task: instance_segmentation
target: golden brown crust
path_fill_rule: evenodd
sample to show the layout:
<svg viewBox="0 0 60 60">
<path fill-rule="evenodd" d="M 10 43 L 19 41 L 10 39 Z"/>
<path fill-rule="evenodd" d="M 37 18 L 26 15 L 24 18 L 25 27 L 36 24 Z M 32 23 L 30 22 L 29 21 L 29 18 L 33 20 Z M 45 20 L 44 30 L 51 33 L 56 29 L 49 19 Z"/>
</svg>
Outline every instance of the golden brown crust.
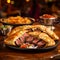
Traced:
<svg viewBox="0 0 60 60">
<path fill-rule="evenodd" d="M 31 27 L 33 26 L 27 25 L 23 26 L 19 26 L 13 29 L 11 29 L 13 30 L 6 35 L 9 36 L 19 31 L 25 30 L 29 28 L 33 28 Z"/>
<path fill-rule="evenodd" d="M 7 38 L 4 40 L 4 43 L 8 45 L 14 45 L 15 47 L 15 43 L 16 39 L 17 39 L 22 36 L 25 32 L 28 32 L 26 31 L 19 31 L 15 33 L 16 34 L 11 35 Z"/>
<path fill-rule="evenodd" d="M 54 40 L 58 40 L 59 38 L 54 32 L 47 28 L 46 31 L 47 34 L 51 36 Z"/>
<path fill-rule="evenodd" d="M 39 41 L 41 39 L 45 41 L 46 43 L 47 41 L 46 46 L 51 46 L 55 45 L 55 41 L 53 41 L 60 38 L 52 31 L 46 27 L 42 25 L 26 25 L 24 26 L 20 26 L 15 28 L 8 34 L 8 38 L 4 40 L 5 44 L 11 45 L 15 45 L 14 40 L 15 42 L 17 38 L 21 36 L 23 35 L 21 34 L 24 34 L 26 32 L 29 34 L 39 38 Z M 39 30 L 35 31 L 33 30 L 36 28 L 41 29 L 38 31 Z M 28 29 L 32 29 L 33 31 L 29 32 L 28 33 Z M 42 32 L 41 33 L 41 31 L 42 31 Z"/>
<path fill-rule="evenodd" d="M 47 46 L 51 46 L 55 45 L 55 41 L 51 38 L 45 33 L 41 33 L 39 36 L 39 38 L 45 41 L 46 43 L 47 41 Z"/>
<path fill-rule="evenodd" d="M 17 32 L 22 30 L 21 26 L 14 28 L 12 31 L 7 33 L 7 36 L 9 36 Z"/>
<path fill-rule="evenodd" d="M 29 32 L 28 34 L 33 36 L 38 37 L 41 32 L 37 31 L 33 31 L 35 32 Z"/>
<path fill-rule="evenodd" d="M 23 26 L 20 26 L 15 28 L 10 32 L 7 34 L 8 36 L 13 34 L 17 32 L 18 31 L 20 31 L 25 30 L 30 28 L 34 30 L 36 28 L 38 28 L 42 31 L 46 33 L 51 36 L 54 40 L 58 40 L 59 38 L 55 33 L 45 26 L 43 25 L 27 25 Z"/>
</svg>

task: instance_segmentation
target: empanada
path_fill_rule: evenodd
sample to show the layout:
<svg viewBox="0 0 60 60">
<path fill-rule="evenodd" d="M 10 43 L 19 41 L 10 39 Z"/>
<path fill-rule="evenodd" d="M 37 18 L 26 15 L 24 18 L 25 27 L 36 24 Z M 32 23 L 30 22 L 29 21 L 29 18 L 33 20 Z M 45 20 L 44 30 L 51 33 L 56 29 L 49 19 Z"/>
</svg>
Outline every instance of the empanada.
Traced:
<svg viewBox="0 0 60 60">
<path fill-rule="evenodd" d="M 54 32 L 47 28 L 46 31 L 47 34 L 51 36 L 54 40 L 58 40 L 59 38 Z"/>
<path fill-rule="evenodd" d="M 55 45 L 55 41 L 51 38 L 45 33 L 41 33 L 39 36 L 39 38 L 45 41 L 46 43 L 47 41 L 46 45 L 47 43 L 47 46 L 54 46 Z"/>
<path fill-rule="evenodd" d="M 4 40 L 4 43 L 8 45 L 14 45 L 15 47 L 15 41 L 25 33 L 28 31 L 25 30 L 23 31 L 19 31 L 14 34 L 10 35 L 9 37 Z"/>
</svg>

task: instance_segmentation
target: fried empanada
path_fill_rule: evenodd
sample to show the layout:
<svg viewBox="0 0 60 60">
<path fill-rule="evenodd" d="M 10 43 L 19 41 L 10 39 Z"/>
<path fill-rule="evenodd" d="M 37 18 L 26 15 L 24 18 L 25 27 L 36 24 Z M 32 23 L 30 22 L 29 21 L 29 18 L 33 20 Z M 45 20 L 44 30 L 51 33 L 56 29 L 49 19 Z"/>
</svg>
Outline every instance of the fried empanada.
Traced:
<svg viewBox="0 0 60 60">
<path fill-rule="evenodd" d="M 45 33 L 41 33 L 39 36 L 39 38 L 45 41 L 46 43 L 47 41 L 46 45 L 49 46 L 54 46 L 55 45 L 55 41 L 51 38 Z"/>
<path fill-rule="evenodd" d="M 35 32 L 30 32 L 27 34 L 37 37 L 39 36 L 41 32 L 37 31 L 33 31 Z"/>
<path fill-rule="evenodd" d="M 25 30 L 23 31 L 19 31 L 14 34 L 10 35 L 9 37 L 4 40 L 4 43 L 8 45 L 12 45 L 15 46 L 15 41 L 25 33 L 28 31 Z"/>
<path fill-rule="evenodd" d="M 51 37 L 55 40 L 58 40 L 59 38 L 54 32 L 47 28 L 46 31 L 47 34 L 51 36 L 49 37 Z"/>
</svg>

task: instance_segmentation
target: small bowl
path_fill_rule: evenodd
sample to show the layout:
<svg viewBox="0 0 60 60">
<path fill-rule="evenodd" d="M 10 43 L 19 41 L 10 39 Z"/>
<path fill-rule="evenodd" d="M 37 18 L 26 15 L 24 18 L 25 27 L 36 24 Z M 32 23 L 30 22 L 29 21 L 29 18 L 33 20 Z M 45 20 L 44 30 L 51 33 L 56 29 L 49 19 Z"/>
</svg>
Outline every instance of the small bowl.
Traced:
<svg viewBox="0 0 60 60">
<path fill-rule="evenodd" d="M 40 18 L 40 23 L 44 25 L 54 25 L 55 21 L 56 23 L 57 18 L 53 17 L 55 18 L 44 18 L 40 17 L 39 20 Z"/>
</svg>

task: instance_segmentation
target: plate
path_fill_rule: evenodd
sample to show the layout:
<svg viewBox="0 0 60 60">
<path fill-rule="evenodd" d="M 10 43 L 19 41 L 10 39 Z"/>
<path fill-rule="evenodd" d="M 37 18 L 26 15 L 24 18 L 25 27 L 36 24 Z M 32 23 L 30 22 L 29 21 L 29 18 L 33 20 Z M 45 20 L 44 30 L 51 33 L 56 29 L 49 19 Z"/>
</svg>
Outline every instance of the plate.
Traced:
<svg viewBox="0 0 60 60">
<path fill-rule="evenodd" d="M 25 51 L 26 52 L 31 51 L 42 52 L 52 50 L 56 48 L 60 42 L 59 41 L 59 40 L 54 41 L 56 42 L 56 45 L 50 47 L 42 48 L 21 48 L 13 46 L 10 46 L 6 45 L 8 48 L 21 51 Z"/>
<path fill-rule="evenodd" d="M 14 24 L 3 22 L 1 21 L 5 19 L 3 18 L 2 18 L 0 22 L 1 23 L 4 25 L 8 25 L 15 26 L 19 26 L 28 25 L 32 25 L 34 22 L 35 21 L 31 18 L 29 18 L 31 22 L 32 23 L 26 24 L 21 23 L 23 24 Z"/>
</svg>

